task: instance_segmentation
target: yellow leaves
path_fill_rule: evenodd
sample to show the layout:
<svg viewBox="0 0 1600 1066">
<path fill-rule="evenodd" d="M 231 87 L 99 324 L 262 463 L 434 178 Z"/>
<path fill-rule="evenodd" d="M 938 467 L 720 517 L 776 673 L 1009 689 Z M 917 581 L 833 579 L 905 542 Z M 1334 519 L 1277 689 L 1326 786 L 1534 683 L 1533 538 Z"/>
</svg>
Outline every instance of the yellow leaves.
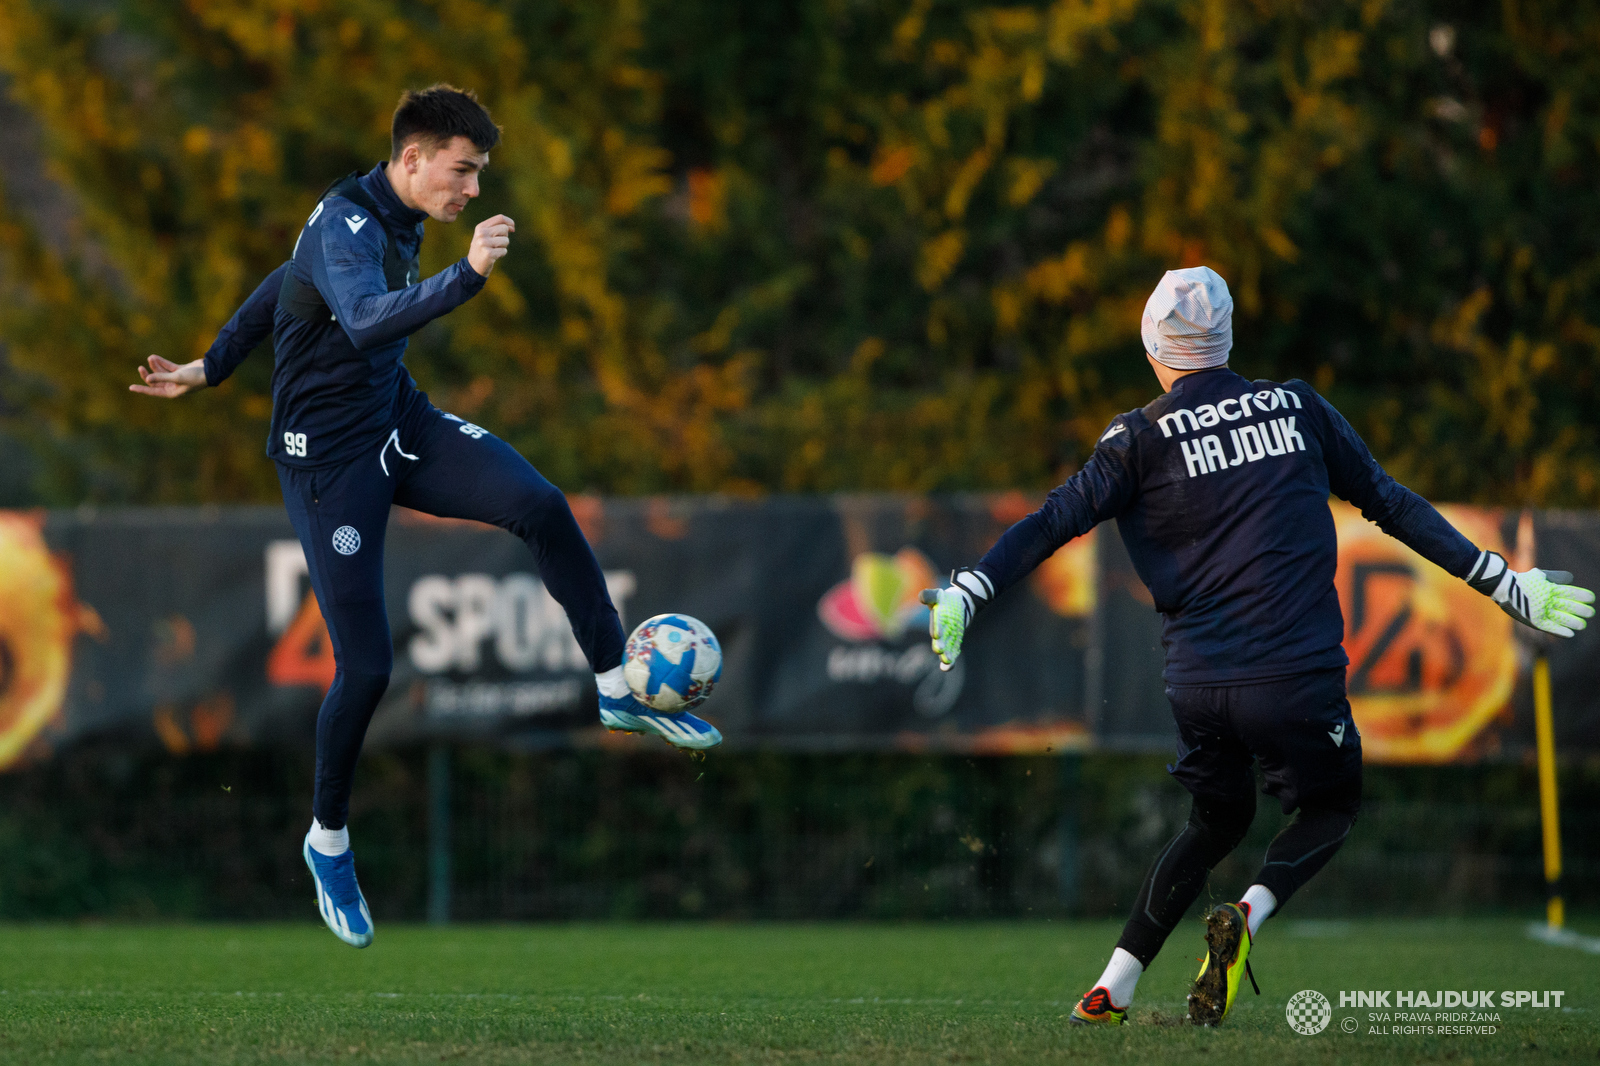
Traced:
<svg viewBox="0 0 1600 1066">
<path fill-rule="evenodd" d="M 1141 5 L 1139 0 L 1058 0 L 1050 7 L 1046 20 L 1045 40 L 1049 55 L 1059 63 L 1074 65 L 1081 56 L 1085 41 L 1092 36 L 1111 44 L 1110 30 L 1116 25 L 1131 19 Z"/>
<path fill-rule="evenodd" d="M 914 0 L 911 6 L 894 29 L 892 36 L 893 47 L 902 55 L 908 52 L 923 33 L 926 16 L 932 5 L 932 0 Z"/>
<path fill-rule="evenodd" d="M 662 85 L 662 78 L 658 73 L 645 68 L 630 64 L 623 64 L 610 70 L 610 78 L 616 86 L 653 92 L 659 91 Z"/>
<path fill-rule="evenodd" d="M 1441 318 L 1434 326 L 1434 342 L 1460 352 L 1473 352 L 1479 340 L 1478 324 L 1493 302 L 1493 296 L 1487 286 L 1481 286 L 1459 304 L 1453 314 Z"/>
<path fill-rule="evenodd" d="M 552 176 L 558 181 L 564 181 L 573 174 L 573 160 L 571 144 L 565 139 L 558 136 L 548 136 L 544 142 L 545 162 Z"/>
<path fill-rule="evenodd" d="M 314 3 L 292 2 L 262 4 L 189 0 L 185 5 L 202 26 L 226 38 L 247 57 L 257 62 L 284 61 L 294 49 L 295 13 L 314 10 Z M 355 19 L 346 18 L 338 28 L 338 40 L 347 50 L 355 47 L 361 39 L 362 27 Z"/>
<path fill-rule="evenodd" d="M 1030 103 L 1037 101 L 1042 94 L 1045 80 L 1045 64 L 1042 56 L 1036 51 L 1031 51 L 1025 56 L 1020 91 L 1023 100 Z"/>
<path fill-rule="evenodd" d="M 733 330 L 737 328 L 741 317 L 738 307 L 730 305 L 724 308 L 718 315 L 711 328 L 691 339 L 690 346 L 693 350 L 702 355 L 714 354 L 725 350 L 731 341 Z"/>
<path fill-rule="evenodd" d="M 1108 251 L 1113 255 L 1120 254 L 1126 246 L 1132 231 L 1132 220 L 1125 205 L 1117 204 L 1109 210 L 1105 231 L 1105 243 Z"/>
<path fill-rule="evenodd" d="M 1035 35 L 1039 29 L 1040 19 L 1038 12 L 1028 8 L 999 8 L 990 10 L 987 14 L 989 24 L 996 34 L 1008 36 Z"/>
<path fill-rule="evenodd" d="M 1050 304 L 1063 304 L 1074 291 L 1084 286 L 1090 279 L 1088 246 L 1081 242 L 1073 242 L 1060 257 L 1039 262 L 1027 271 L 1024 282 L 1025 289 L 1030 295 Z"/>
<path fill-rule="evenodd" d="M 505 272 L 496 272 L 489 277 L 483 294 L 505 318 L 512 320 L 520 319 L 526 313 L 526 302 L 521 293 Z"/>
<path fill-rule="evenodd" d="M 994 155 L 987 146 L 974 152 L 962 163 L 950 185 L 945 197 L 944 206 L 945 216 L 952 221 L 958 221 L 965 215 L 968 201 L 978 183 L 988 171 Z M 959 248 L 956 253 L 959 259 Z"/>
<path fill-rule="evenodd" d="M 881 338 L 871 335 L 859 342 L 851 358 L 850 373 L 859 376 L 867 374 L 874 363 L 885 353 L 887 346 Z"/>
<path fill-rule="evenodd" d="M 960 66 L 965 57 L 965 49 L 957 42 L 945 38 L 931 43 L 928 49 L 928 56 L 931 64 L 938 67 L 953 68 Z"/>
<path fill-rule="evenodd" d="M 92 142 L 108 142 L 112 140 L 104 80 L 97 76 L 91 76 L 83 83 L 79 105 L 79 118 L 83 135 Z"/>
<path fill-rule="evenodd" d="M 1536 383 L 1557 366 L 1557 346 L 1550 340 L 1533 340 L 1521 331 L 1514 332 L 1506 344 L 1499 344 L 1483 332 L 1482 323 L 1496 301 L 1488 286 L 1480 286 L 1449 313 L 1441 316 L 1434 324 L 1432 334 L 1435 344 L 1473 360 L 1467 376 L 1485 417 L 1481 432 L 1514 450 L 1523 448 L 1533 438 L 1538 401 Z"/>
<path fill-rule="evenodd" d="M 668 193 L 672 183 L 664 170 L 670 163 L 670 154 L 657 146 L 632 142 L 620 128 L 610 126 L 602 135 L 603 152 L 609 173 L 609 181 L 606 193 L 606 211 L 614 217 L 624 217 L 631 214 L 647 199 Z"/>
<path fill-rule="evenodd" d="M 1223 52 L 1230 43 L 1229 24 L 1229 5 L 1227 0 L 1202 0 L 1190 17 L 1198 23 L 1200 49 L 1204 52 L 1213 54 Z"/>
<path fill-rule="evenodd" d="M 1051 159 L 1031 159 L 1018 157 L 1006 161 L 1011 176 L 1005 199 L 1012 207 L 1021 207 L 1031 201 L 1056 168 L 1056 161 Z"/>
<path fill-rule="evenodd" d="M 1292 262 L 1299 258 L 1299 250 L 1283 230 L 1276 226 L 1267 226 L 1262 229 L 1261 237 L 1273 254 L 1284 261 Z"/>
<path fill-rule="evenodd" d="M 922 247 L 917 270 L 918 282 L 925 291 L 932 292 L 941 286 L 962 258 L 965 247 L 965 233 L 959 229 L 950 229 L 925 242 Z"/>
<path fill-rule="evenodd" d="M 1319 34 L 1314 37 L 1307 50 L 1309 73 L 1309 87 L 1321 90 L 1337 81 L 1355 76 L 1360 70 L 1360 55 L 1365 39 L 1360 33 L 1335 31 Z"/>
<path fill-rule="evenodd" d="M 1004 336 L 1015 332 L 1021 321 L 1025 306 L 1022 296 L 1012 286 L 997 286 L 991 292 L 991 302 L 995 318 L 997 331 Z"/>
<path fill-rule="evenodd" d="M 525 447 L 545 449 L 562 476 L 612 491 L 712 490 L 760 483 L 798 489 L 947 487 L 1039 478 L 1065 450 L 1094 441 L 1107 414 L 1149 397 L 1137 386 L 1139 311 L 1160 269 L 1205 262 L 1227 273 L 1243 337 L 1269 335 L 1284 369 L 1312 376 L 1320 361 L 1347 383 L 1371 356 L 1347 364 L 1317 338 L 1290 351 L 1279 338 L 1298 326 L 1292 271 L 1325 281 L 1329 267 L 1295 242 L 1323 232 L 1308 203 L 1337 223 L 1352 187 L 1379 155 L 1373 141 L 1424 126 L 1422 88 L 1395 109 L 1372 95 L 1404 11 L 1370 22 L 1385 0 L 1350 5 L 1104 0 L 892 5 L 876 40 L 837 34 L 817 53 L 819 96 L 770 101 L 695 57 L 715 89 L 679 83 L 673 10 L 632 0 L 549 0 L 542 9 L 573 29 L 558 40 L 527 32 L 529 8 L 490 0 L 424 0 L 404 9 L 373 0 L 186 0 L 153 62 L 133 73 L 92 61 L 102 29 L 65 42 L 31 0 L 0 0 L 0 62 L 14 94 L 47 128 L 51 163 L 84 207 L 75 223 L 118 282 L 100 286 L 61 263 L 0 269 L 0 307 L 13 357 L 66 383 L 50 416 L 73 428 L 189 416 L 130 408 L 98 369 L 147 330 L 149 349 L 196 354 L 263 273 L 281 261 L 328 173 L 301 172 L 381 153 L 389 110 L 401 89 L 439 79 L 478 88 L 506 131 L 474 217 L 503 209 L 520 223 L 511 257 L 479 297 L 418 338 L 411 367 L 428 385 Z M 1502 243 L 1500 276 L 1444 315 L 1418 311 L 1426 338 L 1471 371 L 1439 387 L 1493 441 L 1542 448 L 1539 407 L 1566 351 L 1600 352 L 1588 280 Z M 1544 138 L 1546 163 L 1586 181 L 1575 94 L 1552 83 L 1543 114 L 1494 126 L 1498 147 L 1516 129 Z M 1424 77 L 1426 91 L 1460 93 L 1420 135 L 1462 147 L 1485 123 L 1482 100 Z M 668 93 L 702 109 L 707 138 L 676 162 L 664 150 L 682 130 L 662 114 Z M 236 387 L 211 395 L 231 427 L 265 419 L 264 397 Z M 467 226 L 428 226 L 425 274 L 465 251 Z M 1369 334 L 1419 336 L 1412 323 L 1372 320 Z M 259 465 L 257 431 L 239 433 L 248 462 Z M 773 153 L 775 123 L 792 139 Z M 1357 275 L 1350 289 L 1384 289 Z"/>
</svg>

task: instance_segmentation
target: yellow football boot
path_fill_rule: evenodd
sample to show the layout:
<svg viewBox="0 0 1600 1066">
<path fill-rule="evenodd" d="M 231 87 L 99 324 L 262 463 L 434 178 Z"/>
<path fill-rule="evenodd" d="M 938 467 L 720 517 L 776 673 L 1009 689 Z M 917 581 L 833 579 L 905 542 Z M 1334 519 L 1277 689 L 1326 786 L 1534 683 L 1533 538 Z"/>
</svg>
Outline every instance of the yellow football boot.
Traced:
<svg viewBox="0 0 1600 1066">
<path fill-rule="evenodd" d="M 1104 986 L 1097 986 L 1082 997 L 1069 1016 L 1069 1023 L 1077 1025 L 1121 1025 L 1125 1022 L 1126 1008 L 1118 1009 L 1113 1005 L 1107 990 Z"/>
<path fill-rule="evenodd" d="M 1259 990 L 1249 969 L 1248 958 L 1251 943 L 1245 906 L 1235 903 L 1220 904 L 1206 916 L 1208 953 L 1188 996 L 1188 1018 L 1193 1025 L 1217 1026 L 1225 1019 L 1234 1001 L 1243 976 L 1248 974 L 1258 996 Z"/>
</svg>

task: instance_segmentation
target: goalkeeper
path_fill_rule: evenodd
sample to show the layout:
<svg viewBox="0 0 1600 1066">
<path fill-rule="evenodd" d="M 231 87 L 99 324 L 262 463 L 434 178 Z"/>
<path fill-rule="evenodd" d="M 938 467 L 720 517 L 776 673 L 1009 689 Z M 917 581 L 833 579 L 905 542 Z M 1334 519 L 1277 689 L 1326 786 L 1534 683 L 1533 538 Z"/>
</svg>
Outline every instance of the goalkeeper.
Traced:
<svg viewBox="0 0 1600 1066">
<path fill-rule="evenodd" d="M 1168 770 L 1193 795 L 1191 817 L 1151 866 L 1104 974 L 1071 1012 L 1074 1023 L 1121 1024 L 1140 976 L 1198 895 L 1212 867 L 1241 842 L 1256 811 L 1252 762 L 1260 763 L 1265 790 L 1296 816 L 1270 844 L 1259 872 L 1238 902 L 1219 905 L 1206 916 L 1208 953 L 1189 996 L 1189 1019 L 1212 1026 L 1227 1016 L 1260 925 L 1331 859 L 1353 827 L 1362 796 L 1361 741 L 1346 698 L 1343 618 L 1334 583 L 1337 552 L 1329 495 L 1349 501 L 1390 535 L 1495 601 L 1517 622 L 1568 638 L 1594 614 L 1594 593 L 1570 585 L 1570 573 L 1510 570 L 1502 555 L 1478 549 L 1426 502 L 1385 474 L 1346 420 L 1305 382 L 1248 381 L 1229 369 L 1232 301 L 1224 280 L 1205 266 L 1166 273 L 1147 303 L 1141 328 L 1148 359 L 1166 394 L 1112 421 L 1083 469 L 1051 493 L 1042 507 L 1007 530 L 975 567 L 957 569 L 948 588 L 925 591 L 934 648 L 948 669 L 974 616 L 1068 541 L 1113 517 L 1135 567 L 1163 617 L 1166 691 L 1176 720 L 1178 759 Z"/>
</svg>

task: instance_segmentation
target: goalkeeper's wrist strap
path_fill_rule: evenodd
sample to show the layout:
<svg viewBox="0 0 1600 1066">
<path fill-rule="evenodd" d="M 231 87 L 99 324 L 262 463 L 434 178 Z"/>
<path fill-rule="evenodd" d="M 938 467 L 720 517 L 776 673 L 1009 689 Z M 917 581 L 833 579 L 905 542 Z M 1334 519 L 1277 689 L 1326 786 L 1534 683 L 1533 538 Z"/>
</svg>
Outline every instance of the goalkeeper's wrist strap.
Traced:
<svg viewBox="0 0 1600 1066">
<path fill-rule="evenodd" d="M 1537 627 L 1537 623 L 1531 621 L 1530 603 L 1526 591 L 1518 581 L 1518 575 L 1510 570 L 1504 558 L 1497 553 L 1484 551 L 1468 577 L 1469 584 L 1495 601 L 1507 613 L 1515 619 Z"/>
<path fill-rule="evenodd" d="M 1504 557 L 1493 551 L 1483 550 L 1466 579 L 1470 586 L 1481 593 L 1494 599 L 1498 602 L 1503 601 L 1505 597 L 1503 586 L 1514 580 Z"/>
<path fill-rule="evenodd" d="M 962 567 L 951 571 L 951 585 L 966 593 L 972 601 L 974 615 L 993 598 L 995 591 L 993 583 L 986 574 L 976 568 Z"/>
</svg>

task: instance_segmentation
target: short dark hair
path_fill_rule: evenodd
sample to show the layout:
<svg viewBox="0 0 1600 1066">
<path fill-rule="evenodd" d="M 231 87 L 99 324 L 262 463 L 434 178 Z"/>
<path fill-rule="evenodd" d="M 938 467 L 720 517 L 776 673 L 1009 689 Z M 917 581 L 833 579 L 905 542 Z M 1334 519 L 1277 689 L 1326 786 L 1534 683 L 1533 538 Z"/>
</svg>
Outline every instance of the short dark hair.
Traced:
<svg viewBox="0 0 1600 1066">
<path fill-rule="evenodd" d="M 408 91 L 402 96 L 393 116 L 392 129 L 392 158 L 398 158 L 406 145 L 419 141 L 425 154 L 430 154 L 458 136 L 465 137 L 481 152 L 487 153 L 499 142 L 500 130 L 472 91 L 463 91 L 441 82 L 420 91 Z"/>
</svg>

